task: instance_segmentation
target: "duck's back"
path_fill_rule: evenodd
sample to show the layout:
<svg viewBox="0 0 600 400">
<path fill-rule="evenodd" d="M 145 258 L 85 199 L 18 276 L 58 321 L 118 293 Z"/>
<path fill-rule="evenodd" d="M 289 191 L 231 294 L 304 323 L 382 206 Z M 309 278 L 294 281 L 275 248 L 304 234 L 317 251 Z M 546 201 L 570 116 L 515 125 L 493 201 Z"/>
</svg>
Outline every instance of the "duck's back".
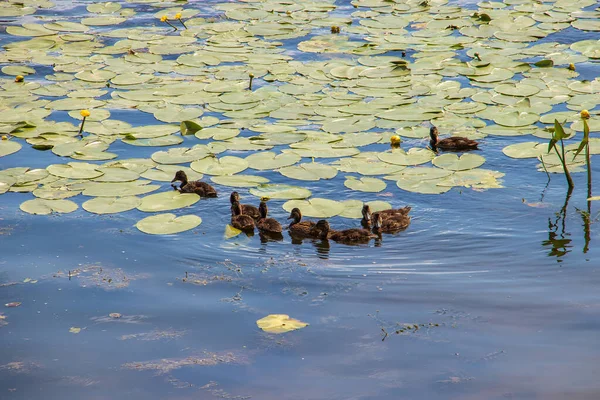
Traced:
<svg viewBox="0 0 600 400">
<path fill-rule="evenodd" d="M 300 221 L 300 222 L 292 224 L 289 227 L 290 232 L 293 234 L 305 236 L 310 236 L 312 231 L 315 226 L 315 222 L 311 221 Z"/>
<path fill-rule="evenodd" d="M 446 150 L 454 150 L 458 151 L 463 150 L 470 150 L 478 148 L 478 142 L 464 137 L 452 137 L 440 140 L 436 145 L 439 149 Z"/>
<path fill-rule="evenodd" d="M 233 216 L 231 219 L 231 224 L 234 228 L 246 231 L 249 230 L 253 230 L 255 226 L 254 219 L 246 215 L 236 215 L 238 216 Z"/>
<path fill-rule="evenodd" d="M 243 204 L 241 205 L 242 209 L 242 213 L 251 217 L 255 219 L 259 219 L 260 217 L 260 213 L 257 207 L 251 205 Z"/>
<path fill-rule="evenodd" d="M 365 229 L 355 228 L 330 233 L 330 238 L 335 241 L 345 243 L 367 243 L 371 239 L 377 237 L 369 231 Z"/>
<path fill-rule="evenodd" d="M 281 233 L 282 231 L 282 227 L 280 223 L 276 220 L 272 218 L 264 218 L 257 221 L 257 226 L 259 230 L 266 232 L 277 233 Z"/>
<path fill-rule="evenodd" d="M 205 182 L 199 181 L 189 182 L 181 188 L 181 193 L 195 193 L 202 197 L 216 197 L 217 193 L 215 189 L 209 184 Z"/>
</svg>

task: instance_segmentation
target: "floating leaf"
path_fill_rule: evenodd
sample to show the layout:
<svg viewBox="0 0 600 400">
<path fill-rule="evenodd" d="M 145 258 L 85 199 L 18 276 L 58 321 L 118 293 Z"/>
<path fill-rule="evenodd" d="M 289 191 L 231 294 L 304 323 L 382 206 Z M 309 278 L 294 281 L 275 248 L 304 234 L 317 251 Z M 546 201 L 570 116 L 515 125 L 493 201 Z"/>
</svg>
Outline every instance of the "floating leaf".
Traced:
<svg viewBox="0 0 600 400">
<path fill-rule="evenodd" d="M 81 329 L 82 328 L 76 327 L 71 327 L 69 330 L 70 333 L 76 334 L 80 333 Z"/>
<path fill-rule="evenodd" d="M 6 156 L 14 153 L 20 150 L 21 149 L 21 145 L 17 142 L 5 140 L 1 140 L 3 141 L 0 141 L 0 157 Z"/>
<path fill-rule="evenodd" d="M 134 196 L 146 194 L 156 190 L 160 188 L 160 185 L 151 185 L 149 181 L 134 181 L 132 182 L 107 183 L 99 182 L 91 182 L 81 185 L 83 192 L 82 194 L 86 196 L 105 197 L 130 196 Z M 78 188 L 77 184 L 74 188 Z"/>
<path fill-rule="evenodd" d="M 180 208 L 187 207 L 194 204 L 201 199 L 196 193 L 181 193 L 178 191 L 173 190 L 171 191 L 149 195 L 142 198 L 141 204 L 137 207 L 140 211 L 149 212 L 157 212 L 177 209 Z"/>
<path fill-rule="evenodd" d="M 49 200 L 37 198 L 37 199 L 30 200 L 23 202 L 20 206 L 21 210 L 30 214 L 41 215 L 48 215 L 52 213 L 70 213 L 74 211 L 78 208 L 77 204 L 72 201 L 68 200 Z"/>
<path fill-rule="evenodd" d="M 128 211 L 137 207 L 141 204 L 141 199 L 134 196 L 127 196 L 123 197 L 97 197 L 87 201 L 82 204 L 82 208 L 91 213 L 100 214 L 107 214 L 118 213 Z"/>
<path fill-rule="evenodd" d="M 304 216 L 323 218 L 329 218 L 338 215 L 344 211 L 344 205 L 337 201 L 321 198 L 313 198 L 309 200 L 290 200 L 283 204 L 283 209 L 289 212 L 294 208 L 299 208 Z"/>
<path fill-rule="evenodd" d="M 268 183 L 269 179 L 260 176 L 250 175 L 225 175 L 221 176 L 215 176 L 211 177 L 211 181 L 217 184 L 233 187 L 255 187 L 262 184 Z"/>
<path fill-rule="evenodd" d="M 272 314 L 260 319 L 256 322 L 258 327 L 264 331 L 270 333 L 277 333 L 275 334 L 283 333 L 295 330 L 301 329 L 309 325 L 309 324 L 303 322 L 289 317 L 289 315 L 281 314 Z"/>
<path fill-rule="evenodd" d="M 83 163 L 78 163 L 72 162 L 67 164 L 54 164 L 47 167 L 47 171 L 51 174 L 60 177 L 64 178 L 79 179 L 89 179 L 96 178 L 103 175 L 103 172 L 97 170 L 98 166 L 93 164 Z"/>
<path fill-rule="evenodd" d="M 381 161 L 392 164 L 409 166 L 412 165 L 417 165 L 429 162 L 435 157 L 435 153 L 428 149 L 416 148 L 412 148 L 407 152 L 400 149 L 389 152 L 379 154 L 378 156 Z"/>
<path fill-rule="evenodd" d="M 232 156 L 225 156 L 221 158 L 209 157 L 195 161 L 189 166 L 194 170 L 209 175 L 231 175 L 242 171 L 248 168 L 248 162 L 244 159 Z"/>
<path fill-rule="evenodd" d="M 455 154 L 448 153 L 439 156 L 433 159 L 432 164 L 440 168 L 455 171 L 467 170 L 479 167 L 485 162 L 485 158 L 481 156 L 474 154 L 466 153 L 459 157 Z"/>
<path fill-rule="evenodd" d="M 284 176 L 294 179 L 308 181 L 317 181 L 321 179 L 333 179 L 338 173 L 337 169 L 331 166 L 314 162 L 312 163 L 305 163 L 293 166 L 285 167 L 278 170 Z"/>
<path fill-rule="evenodd" d="M 266 197 L 272 199 L 304 199 L 310 197 L 312 194 L 310 190 L 301 187 L 284 184 L 262 184 L 255 188 L 251 188 L 249 191 L 251 194 L 260 198 Z"/>
<path fill-rule="evenodd" d="M 536 158 L 541 155 L 547 152 L 547 147 L 544 143 L 536 142 L 524 142 L 510 145 L 503 148 L 502 151 L 506 156 L 513 158 Z"/>
<path fill-rule="evenodd" d="M 375 178 L 364 177 L 358 179 L 354 177 L 348 176 L 344 183 L 345 186 L 353 190 L 361 191 L 366 192 L 372 192 L 374 193 L 383 191 L 387 186 L 385 182 L 379 179 Z"/>
<path fill-rule="evenodd" d="M 178 217 L 174 214 L 168 213 L 160 214 L 147 217 L 137 222 L 136 227 L 141 231 L 148 234 L 154 234 L 158 235 L 163 234 L 173 234 L 183 232 L 195 228 L 201 224 L 202 220 L 199 216 L 193 215 L 186 215 Z"/>
<path fill-rule="evenodd" d="M 272 170 L 292 165 L 298 162 L 301 158 L 299 155 L 292 153 L 277 154 L 273 152 L 259 152 L 246 157 L 249 168 L 260 170 Z"/>
<path fill-rule="evenodd" d="M 392 208 L 391 204 L 387 202 L 381 201 L 373 201 L 365 203 L 359 200 L 348 200 L 341 202 L 344 207 L 343 212 L 339 214 L 340 217 L 349 218 L 355 219 L 362 218 L 362 208 L 364 204 L 368 204 L 371 210 L 371 212 L 375 212 L 390 209 Z"/>
<path fill-rule="evenodd" d="M 224 237 L 225 239 L 229 239 L 238 236 L 242 231 L 228 224 L 227 224 L 225 228 Z"/>
</svg>

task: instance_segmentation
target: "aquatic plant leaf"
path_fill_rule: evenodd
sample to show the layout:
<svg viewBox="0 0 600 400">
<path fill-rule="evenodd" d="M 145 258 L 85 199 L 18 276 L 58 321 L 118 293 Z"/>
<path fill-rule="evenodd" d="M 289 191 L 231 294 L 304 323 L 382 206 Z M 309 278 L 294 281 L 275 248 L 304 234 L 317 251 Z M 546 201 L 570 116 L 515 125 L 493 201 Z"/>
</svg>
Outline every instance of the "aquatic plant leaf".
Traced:
<svg viewBox="0 0 600 400">
<path fill-rule="evenodd" d="M 160 185 L 153 185 L 148 181 L 135 181 L 131 182 L 108 183 L 100 182 L 89 182 L 86 184 L 81 186 L 83 190 L 82 194 L 86 196 L 103 197 L 132 196 L 147 194 L 160 188 Z"/>
<path fill-rule="evenodd" d="M 23 202 L 20 206 L 21 210 L 30 214 L 41 215 L 48 215 L 52 213 L 70 213 L 74 211 L 78 208 L 77 204 L 72 201 L 68 200 L 49 200 L 41 199 L 37 198 L 37 199 L 30 200 Z"/>
<path fill-rule="evenodd" d="M 452 186 L 441 186 L 438 184 L 442 181 L 438 179 L 431 179 L 425 180 L 413 179 L 406 177 L 402 177 L 402 179 L 397 180 L 396 185 L 401 189 L 411 192 L 419 193 L 424 194 L 441 194 L 446 192 L 450 190 Z"/>
<path fill-rule="evenodd" d="M 518 127 L 527 126 L 533 124 L 539 120 L 540 115 L 536 113 L 521 111 L 510 111 L 512 112 L 502 113 L 493 118 L 494 122 L 499 125 L 511 127 Z"/>
<path fill-rule="evenodd" d="M 409 166 L 423 164 L 431 161 L 436 155 L 435 153 L 428 149 L 418 148 L 411 148 L 407 153 L 401 149 L 391 151 L 379 154 L 378 157 L 381 161 L 391 164 Z"/>
<path fill-rule="evenodd" d="M 238 236 L 242 231 L 228 224 L 227 224 L 225 228 L 224 235 L 224 239 L 229 239 Z"/>
<path fill-rule="evenodd" d="M 55 164 L 51 165 L 46 168 L 49 173 L 56 176 L 64 178 L 79 179 L 90 179 L 100 177 L 104 173 L 98 170 L 98 166 L 94 164 L 84 163 L 78 163 L 72 162 L 67 164 Z"/>
<path fill-rule="evenodd" d="M 32 191 L 33 195 L 39 198 L 49 200 L 57 200 L 69 198 L 79 195 L 82 192 L 78 190 L 72 190 L 65 186 L 57 187 L 51 186 L 52 184 L 39 187 Z"/>
<path fill-rule="evenodd" d="M 259 185 L 268 183 L 270 180 L 261 176 L 249 175 L 223 175 L 221 176 L 215 176 L 211 177 L 211 181 L 217 184 L 233 187 L 255 187 Z"/>
<path fill-rule="evenodd" d="M 347 200 L 342 202 L 344 209 L 338 216 L 342 217 L 347 218 L 357 219 L 362 218 L 362 208 L 364 204 L 368 204 L 372 212 L 376 212 L 393 208 L 390 203 L 383 201 L 372 201 L 365 203 L 359 200 Z"/>
<path fill-rule="evenodd" d="M 122 167 L 116 166 L 111 167 L 99 167 L 96 169 L 104 174 L 92 180 L 99 182 L 125 182 L 134 181 L 139 178 L 139 174 L 135 171 Z"/>
<path fill-rule="evenodd" d="M 278 334 L 296 330 L 301 329 L 309 325 L 299 320 L 289 317 L 289 315 L 281 314 L 272 314 L 267 316 L 256 321 L 257 326 L 264 331 L 270 333 L 274 333 Z"/>
<path fill-rule="evenodd" d="M 128 211 L 137 207 L 142 203 L 140 198 L 133 196 L 126 196 L 124 197 L 97 197 L 87 201 L 82 204 L 82 208 L 91 213 L 100 214 L 110 214 Z"/>
<path fill-rule="evenodd" d="M 284 184 L 262 184 L 249 190 L 251 194 L 260 198 L 281 199 L 304 199 L 309 197 L 313 194 L 310 190 L 296 186 Z"/>
<path fill-rule="evenodd" d="M 171 182 L 175 175 L 177 171 L 182 170 L 186 173 L 189 181 L 195 181 L 199 180 L 203 178 L 203 174 L 197 172 L 188 167 L 184 167 L 177 165 L 159 165 L 154 168 L 144 171 L 140 176 L 140 177 L 154 181 Z"/>
<path fill-rule="evenodd" d="M 201 199 L 196 193 L 181 193 L 175 190 L 149 195 L 142 198 L 141 204 L 137 207 L 139 211 L 148 212 L 156 212 L 172 210 L 187 207 L 194 204 Z"/>
<path fill-rule="evenodd" d="M 17 142 L 14 141 L 2 140 L 0 142 L 0 157 L 3 157 L 14 153 L 20 150 L 22 146 Z"/>
<path fill-rule="evenodd" d="M 81 332 L 81 328 L 77 327 L 71 327 L 69 330 L 70 333 L 77 334 Z"/>
<path fill-rule="evenodd" d="M 151 157 L 153 161 L 162 164 L 179 164 L 191 162 L 205 158 L 214 153 L 214 149 L 210 149 L 204 145 L 195 145 L 194 147 L 188 148 L 183 147 L 181 148 L 172 148 L 166 151 L 160 151 L 153 153 Z M 223 146 L 223 151 L 226 149 Z"/>
<path fill-rule="evenodd" d="M 145 138 L 138 139 L 127 135 L 122 141 L 122 142 L 130 145 L 147 147 L 146 146 L 154 147 L 152 146 L 170 146 L 179 144 L 183 142 L 183 138 L 179 136 L 170 135 L 144 139 Z"/>
<path fill-rule="evenodd" d="M 321 179 L 333 179 L 338 173 L 337 169 L 331 166 L 314 162 L 312 163 L 305 163 L 286 167 L 279 169 L 279 172 L 286 177 L 299 180 L 310 181 L 318 181 Z"/>
<path fill-rule="evenodd" d="M 192 162 L 190 166 L 193 170 L 209 175 L 232 175 L 242 171 L 248 168 L 248 163 L 245 159 L 233 156 L 225 156 L 221 158 L 213 157 L 209 157 Z"/>
<path fill-rule="evenodd" d="M 293 208 L 299 208 L 304 216 L 322 218 L 329 218 L 338 215 L 344 211 L 344 205 L 340 202 L 322 198 L 313 198 L 309 200 L 289 200 L 281 207 L 290 213 Z"/>
<path fill-rule="evenodd" d="M 379 179 L 375 178 L 364 177 L 358 179 L 349 175 L 344 182 L 345 186 L 353 190 L 361 191 L 366 192 L 371 192 L 375 193 L 383 191 L 387 186 L 385 182 Z"/>
<path fill-rule="evenodd" d="M 503 148 L 502 152 L 507 156 L 513 158 L 536 158 L 541 155 L 547 152 L 547 149 L 544 143 L 538 142 L 524 142 L 510 145 Z"/>
<path fill-rule="evenodd" d="M 271 170 L 289 166 L 298 162 L 302 158 L 298 155 L 293 153 L 287 153 L 277 154 L 273 152 L 268 151 L 264 152 L 260 152 L 252 154 L 247 157 L 246 158 L 249 168 L 260 170 Z"/>
<path fill-rule="evenodd" d="M 136 227 L 141 231 L 147 234 L 161 235 L 170 234 L 174 234 L 186 231 L 197 227 L 202 223 L 202 219 L 198 216 L 194 215 L 186 215 L 177 217 L 175 214 L 166 213 L 147 217 L 137 222 Z"/>
<path fill-rule="evenodd" d="M 479 155 L 467 153 L 459 157 L 459 156 L 455 154 L 448 153 L 438 156 L 433 159 L 432 163 L 437 167 L 448 170 L 455 171 L 467 170 L 479 167 L 485 162 L 485 158 Z"/>
</svg>

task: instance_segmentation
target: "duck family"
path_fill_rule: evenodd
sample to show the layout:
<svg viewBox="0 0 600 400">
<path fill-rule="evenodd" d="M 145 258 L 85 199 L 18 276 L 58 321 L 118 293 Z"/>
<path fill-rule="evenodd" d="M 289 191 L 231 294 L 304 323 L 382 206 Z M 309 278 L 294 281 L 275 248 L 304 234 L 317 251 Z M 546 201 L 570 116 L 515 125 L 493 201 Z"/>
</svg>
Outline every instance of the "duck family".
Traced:
<svg viewBox="0 0 600 400">
<path fill-rule="evenodd" d="M 411 219 L 409 215 L 412 207 L 406 206 L 401 208 L 384 210 L 372 212 L 369 205 L 365 204 L 362 209 L 361 228 L 353 228 L 342 230 L 331 229 L 329 222 L 323 219 L 318 221 L 302 220 L 302 211 L 298 208 L 293 208 L 288 218 L 290 222 L 287 229 L 292 238 L 300 240 L 304 239 L 331 240 L 345 244 L 360 244 L 367 243 L 372 239 L 381 239 L 382 234 L 394 234 L 406 229 L 410 225 Z M 268 217 L 268 205 L 263 199 L 258 207 L 248 204 L 241 204 L 239 194 L 236 190 L 230 194 L 231 214 L 231 223 L 233 227 L 248 233 L 258 229 L 261 235 L 269 235 L 279 238 L 284 229 L 276 219 Z M 466 151 L 478 149 L 479 142 L 468 138 L 456 136 L 440 139 L 437 127 L 431 125 L 430 132 L 430 146 L 433 151 Z M 176 174 L 171 185 L 181 193 L 195 193 L 202 197 L 217 197 L 217 191 L 210 184 L 200 181 L 189 181 L 184 171 L 180 170 Z M 178 188 L 173 184 L 177 181 L 181 182 Z"/>
</svg>

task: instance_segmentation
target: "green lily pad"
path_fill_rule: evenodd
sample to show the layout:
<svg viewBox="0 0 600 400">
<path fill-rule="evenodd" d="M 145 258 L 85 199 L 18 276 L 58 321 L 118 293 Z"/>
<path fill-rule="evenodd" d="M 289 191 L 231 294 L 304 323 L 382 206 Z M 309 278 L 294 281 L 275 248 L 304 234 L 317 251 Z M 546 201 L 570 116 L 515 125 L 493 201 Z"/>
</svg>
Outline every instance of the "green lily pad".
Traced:
<svg viewBox="0 0 600 400">
<path fill-rule="evenodd" d="M 511 111 L 513 112 L 502 113 L 497 115 L 493 120 L 496 124 L 504 126 L 513 127 L 520 127 L 529 125 L 533 124 L 539 120 L 540 116 L 539 114 L 527 112 Z"/>
<path fill-rule="evenodd" d="M 131 210 L 137 207 L 142 203 L 140 198 L 133 196 L 127 196 L 123 197 L 97 197 L 87 201 L 82 204 L 82 208 L 91 213 L 100 214 L 110 214 L 123 212 Z"/>
<path fill-rule="evenodd" d="M 134 181 L 132 182 L 107 183 L 101 182 L 89 182 L 80 186 L 83 190 L 82 194 L 86 196 L 103 197 L 132 196 L 147 194 L 160 188 L 160 185 L 153 185 L 148 181 Z M 76 185 L 75 188 L 79 188 Z"/>
<path fill-rule="evenodd" d="M 481 156 L 474 154 L 466 153 L 459 157 L 455 154 L 448 153 L 438 156 L 432 160 L 432 164 L 440 168 L 455 171 L 467 170 L 479 167 L 485 162 L 485 158 Z"/>
<path fill-rule="evenodd" d="M 183 232 L 195 228 L 201 224 L 202 220 L 199 216 L 193 215 L 186 215 L 178 217 L 174 214 L 168 213 L 160 214 L 147 217 L 137 222 L 136 227 L 141 231 L 148 234 L 173 234 Z"/>
<path fill-rule="evenodd" d="M 338 215 L 344 211 L 344 207 L 343 203 L 337 201 L 321 198 L 313 198 L 309 200 L 289 200 L 281 207 L 290 213 L 293 208 L 299 208 L 304 216 L 320 218 L 329 218 Z"/>
<path fill-rule="evenodd" d="M 251 194 L 260 198 L 281 199 L 304 199 L 310 197 L 312 194 L 310 190 L 296 186 L 284 184 L 262 184 L 249 190 Z"/>
<path fill-rule="evenodd" d="M 162 164 L 178 164 L 191 162 L 202 159 L 213 153 L 213 150 L 204 145 L 196 145 L 191 148 L 173 148 L 166 151 L 161 151 L 153 153 L 151 157 L 153 161 Z"/>
<path fill-rule="evenodd" d="M 407 177 L 402 177 L 404 178 L 398 180 L 396 183 L 399 188 L 407 191 L 412 192 L 424 194 L 441 194 L 449 191 L 452 187 L 444 186 L 440 186 L 439 184 L 441 181 L 437 179 L 422 180 L 418 179 L 411 179 Z"/>
<path fill-rule="evenodd" d="M 341 202 L 344 207 L 344 211 L 338 215 L 341 217 L 355 219 L 362 218 L 362 210 L 364 203 L 370 206 L 371 212 L 375 212 L 390 209 L 392 208 L 391 204 L 387 202 L 383 201 L 373 201 L 365 203 L 359 200 L 348 200 Z"/>
<path fill-rule="evenodd" d="M 155 181 L 171 182 L 175 175 L 177 171 L 182 170 L 186 173 L 189 181 L 196 181 L 202 179 L 203 174 L 197 172 L 188 167 L 184 167 L 177 165 L 159 165 L 152 169 L 149 169 L 143 172 L 140 176 L 143 178 Z"/>
<path fill-rule="evenodd" d="M 68 200 L 47 200 L 38 198 L 36 199 L 30 200 L 23 202 L 20 206 L 21 210 L 30 214 L 41 215 L 48 215 L 52 213 L 70 213 L 74 211 L 78 208 L 77 204 L 72 201 Z"/>
<path fill-rule="evenodd" d="M 103 173 L 103 175 L 93 179 L 94 181 L 99 182 L 123 182 L 134 181 L 139 178 L 139 174 L 136 172 L 127 168 L 114 166 L 115 167 L 98 167 L 97 170 Z"/>
<path fill-rule="evenodd" d="M 183 138 L 179 136 L 170 135 L 168 136 L 163 136 L 152 138 L 144 139 L 126 138 L 122 139 L 122 142 L 130 145 L 147 147 L 146 146 L 152 147 L 155 146 L 170 146 L 179 144 L 183 142 Z"/>
<path fill-rule="evenodd" d="M 215 176 L 211 177 L 211 181 L 217 184 L 233 187 L 255 187 L 269 182 L 269 179 L 260 176 L 250 175 L 224 175 L 222 176 Z"/>
<path fill-rule="evenodd" d="M 20 150 L 22 146 L 17 142 L 13 141 L 3 140 L 1 141 L 0 142 L 0 157 L 6 156 L 14 153 Z"/>
<path fill-rule="evenodd" d="M 524 142 L 510 145 L 503 148 L 502 151 L 506 156 L 513 158 L 536 158 L 541 155 L 547 153 L 548 147 L 547 143 L 533 142 Z"/>
<path fill-rule="evenodd" d="M 174 190 L 170 191 L 149 195 L 142 198 L 141 204 L 137 207 L 139 211 L 148 212 L 157 212 L 177 209 L 187 207 L 194 204 L 201 199 L 196 193 L 183 193 Z"/>
<path fill-rule="evenodd" d="M 246 158 L 249 168 L 260 170 L 271 170 L 289 166 L 299 162 L 301 158 L 298 154 L 291 153 L 275 154 L 277 153 L 266 151 L 268 152 L 261 152 L 250 155 Z"/>
<path fill-rule="evenodd" d="M 232 156 L 225 156 L 221 158 L 209 157 L 192 162 L 190 166 L 193 170 L 209 175 L 232 175 L 242 171 L 248 168 L 248 162 L 244 159 Z"/>
<path fill-rule="evenodd" d="M 67 164 L 54 164 L 47 167 L 47 171 L 51 174 L 60 177 L 64 178 L 79 179 L 90 179 L 100 177 L 104 173 L 98 170 L 98 166 L 94 164 L 84 163 L 78 163 L 72 162 Z"/>
<path fill-rule="evenodd" d="M 331 166 L 314 162 L 312 163 L 306 163 L 285 167 L 278 170 L 284 176 L 294 179 L 308 181 L 317 181 L 321 179 L 333 179 L 338 173 L 337 169 Z"/>
<path fill-rule="evenodd" d="M 379 179 L 375 178 L 364 177 L 358 179 L 354 177 L 348 176 L 344 183 L 345 186 L 353 190 L 361 191 L 366 192 L 371 192 L 375 193 L 383 191 L 387 186 L 385 182 Z"/>
<path fill-rule="evenodd" d="M 258 327 L 264 331 L 270 333 L 274 333 L 278 334 L 296 330 L 301 329 L 309 325 L 309 324 L 303 322 L 293 318 L 290 318 L 289 315 L 281 314 L 272 314 L 267 316 L 256 321 Z"/>
<path fill-rule="evenodd" d="M 435 153 L 428 149 L 418 148 L 412 148 L 407 152 L 400 149 L 389 152 L 379 154 L 378 158 L 382 161 L 391 164 L 409 166 L 423 164 L 431 161 L 435 157 Z"/>
</svg>

